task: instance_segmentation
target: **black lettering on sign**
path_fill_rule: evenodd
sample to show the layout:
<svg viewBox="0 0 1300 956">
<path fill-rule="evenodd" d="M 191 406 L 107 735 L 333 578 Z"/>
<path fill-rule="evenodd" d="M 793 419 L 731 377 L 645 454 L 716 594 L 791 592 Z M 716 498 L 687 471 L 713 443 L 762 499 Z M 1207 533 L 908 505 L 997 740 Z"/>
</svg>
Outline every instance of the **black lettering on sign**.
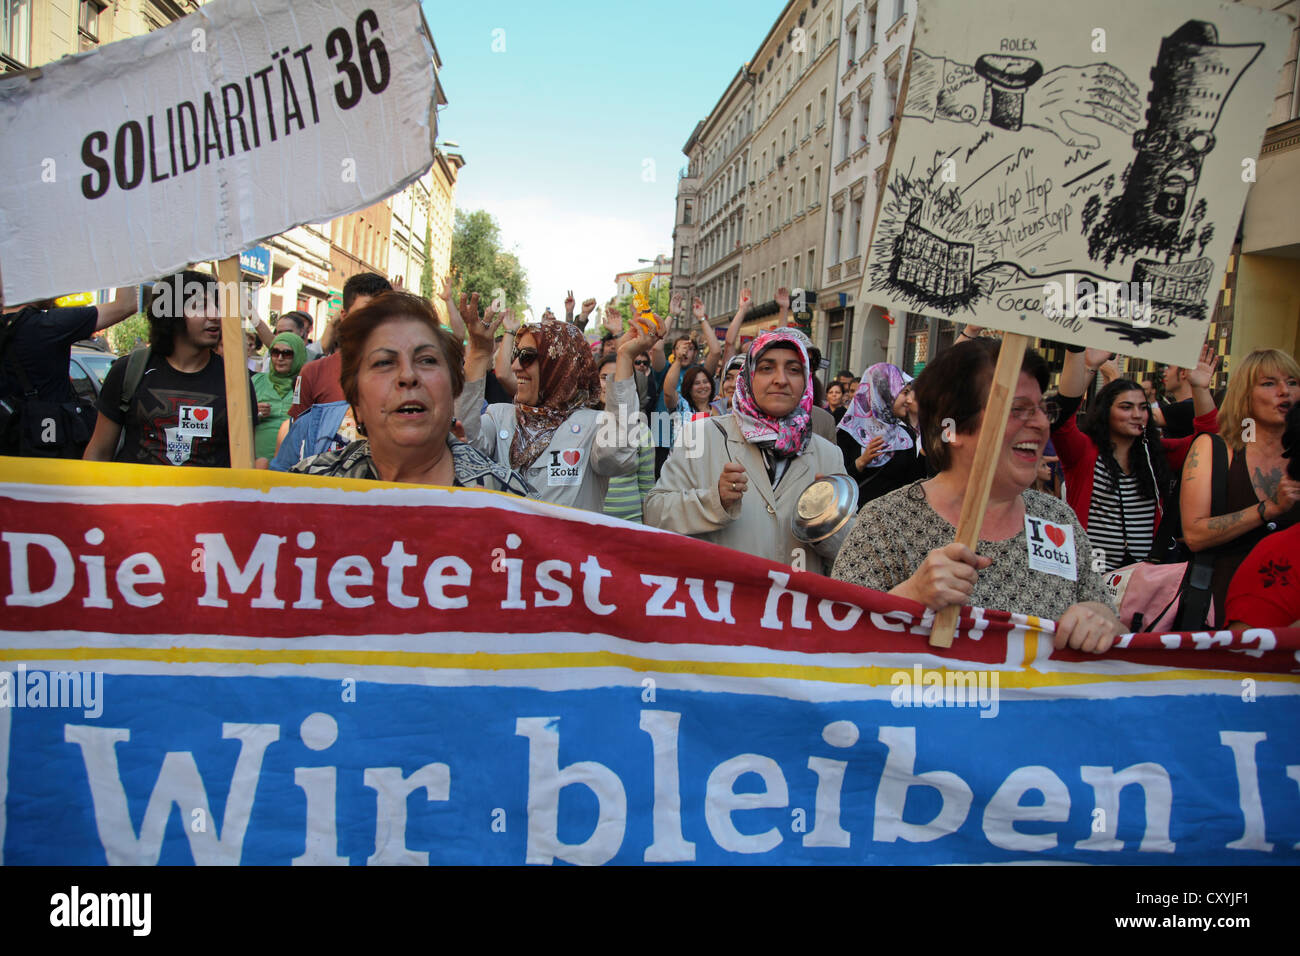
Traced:
<svg viewBox="0 0 1300 956">
<path fill-rule="evenodd" d="M 344 79 L 335 84 L 336 99 L 340 107 L 345 110 L 350 109 L 359 103 L 362 93 L 362 78 L 357 67 L 351 60 L 353 51 L 351 38 L 345 29 L 337 28 L 328 35 L 326 41 L 326 50 L 332 62 L 338 56 L 337 71 Z"/>
<path fill-rule="evenodd" d="M 381 93 L 388 84 L 390 76 L 390 66 L 387 51 L 381 39 L 369 39 L 366 32 L 368 28 L 372 35 L 378 29 L 378 17 L 372 9 L 366 9 L 358 17 L 356 26 L 358 50 L 367 87 L 373 95 Z"/>
<path fill-rule="evenodd" d="M 130 190 L 139 185 L 143 178 L 145 170 L 144 161 L 144 141 L 143 130 L 138 122 L 132 120 L 123 124 L 117 132 L 115 146 L 115 169 L 118 186 L 124 190 Z M 129 149 L 130 172 L 127 171 Z"/>
<path fill-rule="evenodd" d="M 86 136 L 83 142 L 81 157 L 83 162 L 91 171 L 82 177 L 82 193 L 88 199 L 95 199 L 105 194 L 110 184 L 110 168 L 108 162 L 96 152 L 100 150 L 106 150 L 108 146 L 108 135 L 102 131 L 94 131 Z"/>
</svg>

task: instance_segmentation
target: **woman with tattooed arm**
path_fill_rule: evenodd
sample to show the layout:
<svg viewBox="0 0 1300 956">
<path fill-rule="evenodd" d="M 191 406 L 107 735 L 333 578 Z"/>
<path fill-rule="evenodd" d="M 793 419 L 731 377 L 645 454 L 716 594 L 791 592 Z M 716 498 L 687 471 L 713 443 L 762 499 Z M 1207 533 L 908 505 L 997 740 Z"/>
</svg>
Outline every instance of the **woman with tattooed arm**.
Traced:
<svg viewBox="0 0 1300 956">
<path fill-rule="evenodd" d="M 1300 368 L 1292 357 L 1275 349 L 1253 351 L 1234 367 L 1219 417 L 1219 435 L 1198 435 L 1185 461 L 1180 501 L 1184 541 L 1192 552 L 1216 549 L 1212 590 L 1217 615 L 1221 618 L 1231 576 L 1256 544 L 1270 533 L 1300 522 L 1300 482 L 1286 476 L 1282 440 L 1288 411 L 1300 401 Z M 1227 446 L 1226 505 L 1222 513 L 1212 514 L 1214 443 L 1221 441 Z"/>
</svg>

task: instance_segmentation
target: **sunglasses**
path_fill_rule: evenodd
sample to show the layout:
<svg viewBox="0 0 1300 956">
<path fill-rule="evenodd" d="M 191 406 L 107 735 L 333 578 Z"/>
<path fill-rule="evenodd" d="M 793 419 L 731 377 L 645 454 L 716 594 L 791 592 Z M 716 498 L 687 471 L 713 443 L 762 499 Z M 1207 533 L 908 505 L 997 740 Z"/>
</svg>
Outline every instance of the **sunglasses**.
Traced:
<svg viewBox="0 0 1300 956">
<path fill-rule="evenodd" d="M 522 369 L 526 369 L 532 365 L 538 360 L 539 354 L 538 349 L 529 347 L 527 348 L 514 348 L 511 355 L 512 363 L 517 362 Z"/>
<path fill-rule="evenodd" d="M 292 358 L 296 355 L 293 350 L 277 349 L 271 349 L 269 354 L 273 357 L 288 358 Z"/>
<path fill-rule="evenodd" d="M 647 358 L 641 358 L 634 361 L 634 366 L 641 367 L 649 367 L 651 363 Z"/>
</svg>

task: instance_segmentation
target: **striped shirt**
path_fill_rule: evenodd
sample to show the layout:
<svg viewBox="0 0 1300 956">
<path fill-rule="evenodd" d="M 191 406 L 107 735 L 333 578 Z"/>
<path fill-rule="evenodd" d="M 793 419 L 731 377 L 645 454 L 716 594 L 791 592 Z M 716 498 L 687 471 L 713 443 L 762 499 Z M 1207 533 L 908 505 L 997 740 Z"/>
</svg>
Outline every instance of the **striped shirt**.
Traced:
<svg viewBox="0 0 1300 956">
<path fill-rule="evenodd" d="M 638 451 L 636 470 L 628 474 L 616 476 L 610 479 L 603 510 L 607 516 L 643 523 L 642 507 L 646 496 L 655 484 L 654 468 L 655 456 L 654 445 L 647 441 Z"/>
<path fill-rule="evenodd" d="M 1089 511 L 1087 532 L 1095 553 L 1100 549 L 1104 550 L 1105 570 L 1111 571 L 1123 565 L 1144 560 L 1150 554 L 1155 534 L 1156 500 L 1144 496 L 1136 476 L 1120 474 L 1118 485 L 1105 466 L 1103 457 L 1099 456 L 1094 467 L 1094 486 Z"/>
</svg>

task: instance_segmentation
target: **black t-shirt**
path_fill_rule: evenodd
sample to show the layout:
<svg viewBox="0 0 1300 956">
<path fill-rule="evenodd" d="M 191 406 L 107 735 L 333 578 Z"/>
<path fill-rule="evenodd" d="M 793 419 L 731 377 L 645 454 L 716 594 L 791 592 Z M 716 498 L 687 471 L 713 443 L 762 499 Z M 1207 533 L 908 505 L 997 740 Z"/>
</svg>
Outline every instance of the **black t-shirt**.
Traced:
<svg viewBox="0 0 1300 956">
<path fill-rule="evenodd" d="M 1164 438 L 1181 438 L 1190 437 L 1194 432 L 1194 421 L 1195 415 L 1193 398 L 1162 405 L 1162 411 L 1165 419 Z"/>
<path fill-rule="evenodd" d="M 93 335 L 98 319 L 98 307 L 90 306 L 41 310 L 31 306 L 8 318 L 19 323 L 7 351 L 24 370 L 32 386 L 41 400 L 55 403 L 76 402 L 77 397 L 69 378 L 70 351 L 74 343 Z M 19 379 L 13 374 L 7 357 L 0 364 L 0 396 L 22 395 Z"/>
<path fill-rule="evenodd" d="M 115 460 L 130 463 L 185 465 L 207 467 L 230 467 L 227 423 L 226 392 L 223 361 L 213 352 L 206 367 L 199 372 L 187 373 L 176 370 L 164 357 L 151 352 L 141 381 L 124 422 L 119 407 L 128 356 L 120 357 L 109 370 L 100 393 L 98 411 L 125 429 L 124 443 Z M 257 410 L 251 375 L 248 380 L 250 409 Z"/>
</svg>

